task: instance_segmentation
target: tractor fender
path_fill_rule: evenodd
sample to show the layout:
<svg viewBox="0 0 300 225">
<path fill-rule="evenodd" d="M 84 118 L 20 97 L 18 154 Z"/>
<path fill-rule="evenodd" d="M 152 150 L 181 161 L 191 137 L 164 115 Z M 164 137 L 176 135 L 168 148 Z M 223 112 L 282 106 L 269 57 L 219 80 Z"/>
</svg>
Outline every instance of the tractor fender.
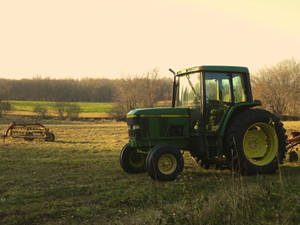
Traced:
<svg viewBox="0 0 300 225">
<path fill-rule="evenodd" d="M 222 155 L 223 153 L 223 140 L 226 130 L 226 129 L 234 116 L 237 113 L 239 113 L 250 108 L 258 106 L 261 106 L 261 102 L 256 100 L 252 102 L 246 102 L 238 103 L 234 105 L 229 109 L 224 118 L 219 129 L 219 134 L 217 138 L 217 149 L 218 155 Z"/>
</svg>

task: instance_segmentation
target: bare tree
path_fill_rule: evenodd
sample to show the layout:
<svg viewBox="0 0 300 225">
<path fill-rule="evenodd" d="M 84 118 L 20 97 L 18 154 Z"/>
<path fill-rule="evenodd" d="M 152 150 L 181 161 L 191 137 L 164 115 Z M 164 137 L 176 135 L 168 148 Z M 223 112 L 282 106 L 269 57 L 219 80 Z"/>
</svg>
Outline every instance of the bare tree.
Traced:
<svg viewBox="0 0 300 225">
<path fill-rule="evenodd" d="M 57 114 L 60 119 L 66 119 L 73 120 L 78 118 L 81 111 L 81 109 L 79 105 L 75 103 L 60 102 L 56 102 L 54 106 L 54 110 L 55 110 Z"/>
<path fill-rule="evenodd" d="M 169 81 L 170 85 L 169 86 L 171 91 L 171 84 L 172 84 L 171 80 L 165 80 L 159 79 L 158 70 L 154 68 L 154 70 L 140 76 L 128 76 L 127 78 L 120 80 L 116 93 L 115 100 L 119 105 L 113 110 L 114 117 L 118 119 L 124 119 L 127 112 L 133 109 L 138 108 L 145 108 L 154 107 L 157 101 L 161 99 L 159 98 L 164 95 L 170 96 L 160 93 L 166 89 L 161 88 L 161 84 L 165 82 L 162 81 Z"/>
<path fill-rule="evenodd" d="M 292 58 L 280 62 L 272 66 L 261 69 L 256 75 L 252 77 L 252 82 L 254 97 L 259 99 L 263 102 L 264 107 L 271 111 L 275 114 L 279 116 L 283 115 L 298 116 L 299 107 L 300 87 L 300 62 L 299 62 Z"/>
<path fill-rule="evenodd" d="M 38 114 L 39 117 L 45 119 L 48 111 L 47 107 L 45 107 L 41 105 L 36 105 L 33 110 L 34 112 Z"/>
</svg>

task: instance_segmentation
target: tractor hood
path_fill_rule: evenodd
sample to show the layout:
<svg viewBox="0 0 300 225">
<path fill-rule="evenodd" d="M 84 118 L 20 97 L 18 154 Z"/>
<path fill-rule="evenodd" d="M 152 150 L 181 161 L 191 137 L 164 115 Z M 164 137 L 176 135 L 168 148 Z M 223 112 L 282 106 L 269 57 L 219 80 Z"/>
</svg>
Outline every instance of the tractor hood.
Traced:
<svg viewBox="0 0 300 225">
<path fill-rule="evenodd" d="M 149 149 L 154 146 L 161 143 L 170 144 L 176 145 L 182 149 L 186 149 L 189 144 L 190 118 L 190 108 L 173 108 L 153 108 L 137 109 L 130 111 L 127 115 L 127 121 L 129 136 L 130 140 L 129 143 L 131 147 L 137 147 L 143 149 Z"/>
<path fill-rule="evenodd" d="M 140 117 L 161 117 L 174 118 L 179 117 L 177 118 L 184 117 L 189 117 L 190 113 L 189 112 L 189 108 L 172 108 L 163 107 L 159 108 L 149 108 L 139 109 L 135 109 L 131 111 L 127 114 L 127 118 Z"/>
</svg>

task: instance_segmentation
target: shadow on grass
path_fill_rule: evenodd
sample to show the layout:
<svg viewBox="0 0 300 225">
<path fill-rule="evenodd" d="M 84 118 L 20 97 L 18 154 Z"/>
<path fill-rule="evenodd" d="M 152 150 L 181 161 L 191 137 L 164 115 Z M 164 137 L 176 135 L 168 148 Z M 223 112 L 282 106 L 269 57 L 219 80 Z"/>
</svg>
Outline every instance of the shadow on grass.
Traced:
<svg viewBox="0 0 300 225">
<path fill-rule="evenodd" d="M 298 177 L 300 178 L 300 163 L 289 163 L 287 164 L 282 166 L 281 169 L 283 175 L 291 176 Z"/>
<path fill-rule="evenodd" d="M 192 177 L 201 179 L 204 178 L 221 177 L 227 178 L 232 177 L 238 176 L 238 174 L 233 172 L 229 170 L 223 170 L 207 169 L 209 170 L 203 169 L 202 168 L 196 171 L 190 170 L 186 170 L 183 172 L 183 176 Z"/>
<path fill-rule="evenodd" d="M 190 167 L 185 167 L 185 169 L 183 173 L 185 176 L 190 176 L 196 178 L 202 178 L 207 177 L 205 178 L 213 177 L 220 178 L 218 177 L 223 177 L 224 179 L 229 178 L 227 179 L 233 178 L 237 178 L 241 176 L 238 172 L 235 172 L 228 169 L 221 170 L 215 169 L 209 169 L 207 170 L 203 168 L 201 168 L 194 170 L 192 166 Z M 293 163 L 286 163 L 280 167 L 281 174 L 285 177 L 292 177 L 300 180 L 300 162 L 297 162 Z M 276 178 L 279 174 L 279 170 L 277 170 L 276 173 L 272 174 L 261 174 L 261 176 L 267 176 L 271 178 L 272 176 L 276 176 Z M 254 174 L 249 176 L 245 175 L 241 177 L 243 177 L 247 178 L 248 177 L 255 177 L 260 175 Z"/>
<path fill-rule="evenodd" d="M 56 143 L 67 144 L 90 144 L 97 143 L 97 142 L 83 141 L 77 141 L 79 142 L 73 141 L 55 141 Z"/>
</svg>

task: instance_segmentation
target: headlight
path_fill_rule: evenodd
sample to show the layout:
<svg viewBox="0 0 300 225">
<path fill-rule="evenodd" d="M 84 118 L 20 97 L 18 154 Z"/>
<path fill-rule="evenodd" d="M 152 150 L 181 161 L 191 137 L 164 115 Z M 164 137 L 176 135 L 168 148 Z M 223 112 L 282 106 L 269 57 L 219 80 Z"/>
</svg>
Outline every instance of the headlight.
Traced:
<svg viewBox="0 0 300 225">
<path fill-rule="evenodd" d="M 137 125 L 132 125 L 132 129 L 135 130 L 140 129 L 140 125 L 135 124 Z"/>
</svg>

